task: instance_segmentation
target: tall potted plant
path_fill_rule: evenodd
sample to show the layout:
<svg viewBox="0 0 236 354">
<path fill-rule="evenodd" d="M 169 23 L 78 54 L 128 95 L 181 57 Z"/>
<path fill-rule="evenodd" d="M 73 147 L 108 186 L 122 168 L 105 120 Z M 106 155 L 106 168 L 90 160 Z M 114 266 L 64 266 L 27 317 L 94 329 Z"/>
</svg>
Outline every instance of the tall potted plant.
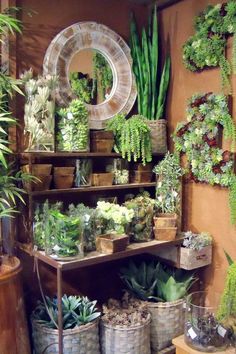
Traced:
<svg viewBox="0 0 236 354">
<path fill-rule="evenodd" d="M 19 352 L 30 353 L 27 325 L 24 310 L 24 304 L 20 278 L 21 267 L 19 259 L 13 257 L 3 256 L 1 248 L 1 240 L 2 236 L 0 233 L 0 311 L 1 315 L 0 328 L 0 347 L 3 354 Z M 25 175 L 19 172 L 13 175 L 10 173 L 11 167 L 7 155 L 11 153 L 8 144 L 8 130 L 9 124 L 15 124 L 15 120 L 13 119 L 11 114 L 8 110 L 9 102 L 9 97 L 12 97 L 15 91 L 21 92 L 18 86 L 18 81 L 1 72 L 0 75 L 0 224 L 3 219 L 9 221 L 8 218 L 14 215 L 17 198 L 23 200 L 21 194 L 23 191 L 15 185 L 23 179 Z M 0 36 L 21 32 L 21 23 L 11 15 L 10 11 L 0 14 Z M 4 245 L 10 249 L 9 240 L 5 240 Z M 12 306 L 5 306 L 10 302 Z"/>
<path fill-rule="evenodd" d="M 167 150 L 166 127 L 166 121 L 163 117 L 167 93 L 170 77 L 170 56 L 166 57 L 161 76 L 158 69 L 159 63 L 158 34 L 158 28 L 157 11 L 155 5 L 152 16 L 150 16 L 148 29 L 143 28 L 141 38 L 139 36 L 135 18 L 132 17 L 130 26 L 131 38 L 131 53 L 133 61 L 133 71 L 136 79 L 138 103 L 138 113 L 147 118 L 149 127 L 151 128 L 152 144 L 152 148 L 153 152 L 165 153 Z"/>
<path fill-rule="evenodd" d="M 151 347 L 153 351 L 158 351 L 170 345 L 173 338 L 183 333 L 184 329 L 184 310 L 183 306 L 184 302 L 184 298 L 192 284 L 196 279 L 191 275 L 181 270 L 174 270 L 153 261 L 149 263 L 142 262 L 140 265 L 136 265 L 134 262 L 130 261 L 128 267 L 121 268 L 121 277 L 127 287 L 137 298 L 147 302 L 148 309 L 151 314 Z"/>
</svg>

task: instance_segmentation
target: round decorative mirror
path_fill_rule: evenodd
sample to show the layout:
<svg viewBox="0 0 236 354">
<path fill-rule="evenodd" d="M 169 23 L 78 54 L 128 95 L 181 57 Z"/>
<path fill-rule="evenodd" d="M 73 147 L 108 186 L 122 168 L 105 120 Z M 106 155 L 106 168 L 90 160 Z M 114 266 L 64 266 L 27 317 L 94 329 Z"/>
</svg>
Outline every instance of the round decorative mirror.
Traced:
<svg viewBox="0 0 236 354">
<path fill-rule="evenodd" d="M 44 74 L 50 74 L 59 76 L 59 85 L 56 94 L 56 98 L 59 104 L 63 106 L 67 105 L 72 99 L 79 98 L 84 101 L 88 108 L 90 121 L 90 128 L 95 129 L 103 129 L 105 121 L 111 118 L 118 113 L 127 113 L 131 110 L 136 98 L 136 90 L 135 81 L 132 71 L 132 61 L 129 47 L 119 35 L 105 26 L 94 22 L 80 22 L 70 26 L 62 31 L 53 39 L 46 52 L 43 65 L 44 69 Z"/>
</svg>

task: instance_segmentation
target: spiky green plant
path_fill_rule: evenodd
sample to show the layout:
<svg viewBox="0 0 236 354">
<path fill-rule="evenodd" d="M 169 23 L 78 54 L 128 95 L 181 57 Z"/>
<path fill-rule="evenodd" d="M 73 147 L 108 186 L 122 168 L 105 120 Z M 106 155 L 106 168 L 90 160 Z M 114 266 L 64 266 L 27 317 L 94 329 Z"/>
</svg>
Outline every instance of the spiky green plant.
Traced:
<svg viewBox="0 0 236 354">
<path fill-rule="evenodd" d="M 138 95 L 138 113 L 151 120 L 159 119 L 163 117 L 163 115 L 167 93 L 170 77 L 170 58 L 168 55 L 165 61 L 161 76 L 159 74 L 158 68 L 159 60 L 158 37 L 158 30 L 157 11 L 155 6 L 153 10 L 152 16 L 149 17 L 149 22 L 148 31 L 143 28 L 141 38 L 139 38 L 138 29 L 134 16 L 132 15 L 130 26 L 130 34 L 131 32 L 130 41 L 131 53 L 133 61 L 133 71 L 135 76 Z"/>
<path fill-rule="evenodd" d="M 79 326 L 84 325 L 93 321 L 100 317 L 101 313 L 97 311 L 96 305 L 97 301 L 90 301 L 87 297 L 83 297 L 71 296 L 64 295 L 62 298 L 62 307 L 63 325 L 63 329 L 70 329 Z M 45 298 L 45 302 L 39 302 L 32 315 L 32 319 L 36 321 L 46 327 L 55 329 L 58 328 L 58 302 L 57 298 L 50 298 L 46 296 Z"/>
<path fill-rule="evenodd" d="M 136 266 L 134 262 L 130 261 L 129 266 L 121 268 L 121 278 L 129 290 L 137 297 L 142 300 L 158 302 L 168 302 L 175 301 L 184 297 L 192 285 L 196 280 L 192 274 L 190 276 L 188 273 L 181 270 L 174 270 L 165 266 L 160 263 L 151 262 L 151 263 L 142 262 L 140 266 Z"/>
</svg>

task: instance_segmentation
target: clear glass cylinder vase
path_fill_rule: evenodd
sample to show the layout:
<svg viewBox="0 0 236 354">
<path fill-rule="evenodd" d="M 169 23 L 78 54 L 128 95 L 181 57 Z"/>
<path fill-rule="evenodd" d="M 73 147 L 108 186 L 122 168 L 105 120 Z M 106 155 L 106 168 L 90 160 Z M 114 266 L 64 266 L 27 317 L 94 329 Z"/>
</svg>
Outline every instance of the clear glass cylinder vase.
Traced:
<svg viewBox="0 0 236 354">
<path fill-rule="evenodd" d="M 186 312 L 185 331 L 184 335 L 185 341 L 190 347 L 201 352 L 213 352 L 224 351 L 229 344 L 229 332 L 217 319 L 217 314 L 218 306 L 220 298 L 220 294 L 211 294 L 207 292 L 201 291 L 199 292 L 195 292 L 187 296 L 186 303 Z"/>
</svg>

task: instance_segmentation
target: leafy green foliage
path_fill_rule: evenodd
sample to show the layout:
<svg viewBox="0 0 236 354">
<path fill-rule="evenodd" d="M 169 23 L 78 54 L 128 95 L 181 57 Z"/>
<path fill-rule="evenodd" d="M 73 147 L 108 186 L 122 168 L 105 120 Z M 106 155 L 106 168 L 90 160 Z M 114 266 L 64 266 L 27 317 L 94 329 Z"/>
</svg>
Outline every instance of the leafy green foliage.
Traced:
<svg viewBox="0 0 236 354">
<path fill-rule="evenodd" d="M 135 76 L 138 95 L 138 113 L 151 120 L 162 118 L 164 110 L 170 76 L 170 57 L 168 56 L 165 61 L 162 73 L 163 74 L 159 75 L 158 68 L 159 53 L 158 44 L 158 32 L 157 11 L 155 6 L 152 14 L 149 18 L 149 26 L 146 31 L 143 27 L 141 38 L 139 38 L 138 29 L 134 16 L 132 16 L 130 27 L 130 34 L 131 32 L 130 41 L 131 53 L 133 60 L 133 71 Z"/>
<path fill-rule="evenodd" d="M 181 270 L 174 270 L 165 266 L 160 263 L 151 262 L 149 263 L 143 262 L 138 266 L 131 260 L 128 266 L 121 268 L 121 278 L 130 291 L 141 300 L 159 302 L 168 302 L 175 301 L 184 297 L 192 285 L 196 280 L 193 276 Z"/>
<path fill-rule="evenodd" d="M 202 232 L 197 234 L 190 231 L 189 231 L 181 233 L 183 238 L 184 238 L 183 243 L 182 245 L 187 248 L 200 251 L 203 248 L 212 244 L 212 237 L 206 232 Z"/>
<path fill-rule="evenodd" d="M 180 166 L 179 156 L 175 154 L 171 154 L 168 152 L 163 160 L 156 165 L 153 170 L 158 176 L 156 188 L 156 202 L 155 204 L 158 212 L 167 213 L 175 213 L 179 210 L 180 206 L 180 195 L 181 181 L 180 179 L 183 174 L 183 170 Z"/>
<path fill-rule="evenodd" d="M 74 72 L 73 72 L 69 74 L 69 77 L 72 90 L 77 97 L 82 101 L 89 104 L 91 103 L 92 95 L 92 85 L 91 79 L 85 77 L 81 78 L 80 79 L 78 73 Z"/>
<path fill-rule="evenodd" d="M 108 62 L 104 56 L 98 52 L 96 51 L 93 57 L 93 65 L 94 79 L 92 79 L 96 82 L 97 88 L 103 102 L 106 98 L 106 94 L 110 93 L 111 90 L 113 85 L 113 74 L 110 66 Z"/>
<path fill-rule="evenodd" d="M 221 70 L 222 86 L 230 91 L 230 84 L 229 77 L 232 70 L 229 62 L 225 57 L 225 51 L 227 43 L 227 35 L 234 35 L 233 46 L 233 68 L 235 73 L 236 65 L 236 42 L 235 38 L 236 28 L 236 11 L 235 0 L 231 0 L 227 3 L 208 6 L 205 11 L 195 18 L 195 27 L 196 33 L 186 41 L 183 47 L 183 58 L 186 68 L 192 71 L 198 71 L 203 69 L 206 67 L 215 67 L 220 66 Z"/>
<path fill-rule="evenodd" d="M 62 305 L 63 327 L 64 330 L 74 328 L 79 326 L 84 325 L 93 321 L 100 317 L 101 313 L 97 311 L 96 305 L 97 301 L 90 301 L 87 297 L 83 297 L 71 296 L 64 295 L 62 298 Z M 58 301 L 56 297 L 52 299 L 46 296 L 45 299 L 46 304 L 40 301 L 32 315 L 32 319 L 40 323 L 46 327 L 55 329 L 58 328 Z"/>
<path fill-rule="evenodd" d="M 144 165 L 152 160 L 152 153 L 151 144 L 150 129 L 147 124 L 144 117 L 140 115 L 135 115 L 128 119 L 127 119 L 122 115 L 118 115 L 113 118 L 107 123 L 106 130 L 110 130 L 114 133 L 116 145 L 115 146 L 115 151 L 121 153 L 123 158 L 127 158 L 128 161 L 142 159 L 143 166 Z"/>
<path fill-rule="evenodd" d="M 60 117 L 58 123 L 58 132 L 57 136 L 58 146 L 59 150 L 66 151 L 86 151 L 88 148 L 89 122 L 88 124 L 88 111 L 83 102 L 78 99 L 73 99 L 67 108 L 61 108 L 58 112 Z"/>
<path fill-rule="evenodd" d="M 221 300 L 217 315 L 218 319 L 220 320 L 224 320 L 231 316 L 235 317 L 236 315 L 236 264 L 235 262 L 229 266 L 227 273 L 226 281 L 224 291 Z"/>
</svg>

